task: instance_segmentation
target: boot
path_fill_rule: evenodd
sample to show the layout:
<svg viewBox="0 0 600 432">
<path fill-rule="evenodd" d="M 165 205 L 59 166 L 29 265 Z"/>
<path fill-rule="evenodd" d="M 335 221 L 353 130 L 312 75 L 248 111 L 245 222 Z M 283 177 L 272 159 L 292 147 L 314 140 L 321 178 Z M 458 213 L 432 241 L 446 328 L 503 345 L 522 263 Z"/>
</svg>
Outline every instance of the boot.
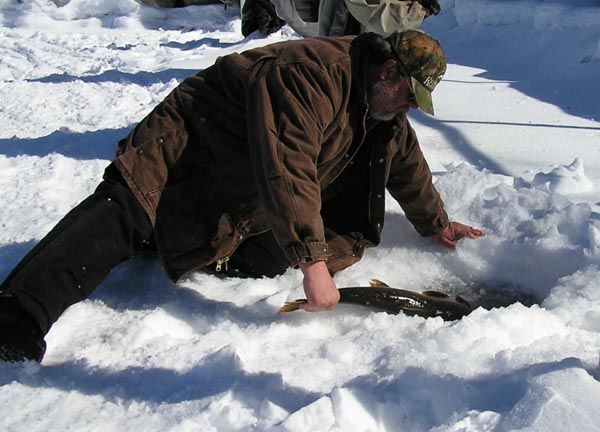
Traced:
<svg viewBox="0 0 600 432">
<path fill-rule="evenodd" d="M 38 324 L 29 313 L 14 296 L 3 292 L 0 296 L 0 360 L 11 362 L 17 362 L 29 360 L 33 360 L 40 363 L 46 350 L 46 344 Z"/>
</svg>

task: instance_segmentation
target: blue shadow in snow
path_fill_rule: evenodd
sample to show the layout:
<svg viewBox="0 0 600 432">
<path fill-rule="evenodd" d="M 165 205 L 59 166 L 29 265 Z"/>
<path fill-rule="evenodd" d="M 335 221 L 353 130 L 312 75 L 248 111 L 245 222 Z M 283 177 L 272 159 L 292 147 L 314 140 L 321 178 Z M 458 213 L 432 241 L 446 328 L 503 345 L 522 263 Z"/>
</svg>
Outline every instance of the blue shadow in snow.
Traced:
<svg viewBox="0 0 600 432">
<path fill-rule="evenodd" d="M 418 110 L 411 110 L 409 116 L 413 122 L 417 122 L 442 133 L 449 145 L 462 155 L 467 162 L 480 169 L 484 168 L 495 174 L 500 174 L 509 176 L 513 175 L 504 166 L 476 148 L 466 135 L 452 125 L 455 124 L 477 124 L 493 126 L 497 126 L 539 128 L 566 129 L 570 129 L 584 131 L 600 131 L 600 127 L 558 124 L 508 122 L 492 122 L 469 120 L 445 120 L 429 116 Z"/>
<path fill-rule="evenodd" d="M 280 318 L 269 309 L 265 310 L 262 304 L 257 304 L 251 307 L 239 306 L 233 302 L 208 298 L 196 290 L 177 284 L 170 280 L 155 252 L 145 252 L 117 266 L 98 287 L 90 298 L 100 300 L 113 310 L 121 312 L 132 310 L 151 310 L 157 308 L 163 308 L 171 315 L 193 327 L 195 318 L 199 316 L 210 321 L 220 321 L 225 319 L 243 325 L 268 325 Z M 251 283 L 257 279 L 240 279 L 232 277 L 212 275 L 218 279 L 227 279 L 231 282 Z M 235 292 L 231 290 L 231 295 L 235 297 Z"/>
<path fill-rule="evenodd" d="M 546 31 L 534 29 L 532 19 L 527 17 L 517 24 L 498 25 L 472 24 L 460 28 L 456 23 L 454 7 L 424 22 L 423 28 L 441 41 L 449 63 L 483 69 L 477 76 L 496 82 L 510 82 L 511 87 L 535 99 L 549 103 L 562 109 L 565 113 L 583 118 L 600 120 L 600 60 L 595 57 L 598 44 L 598 30 L 590 26 L 581 26 L 575 29 L 567 26 L 551 28 Z M 468 103 L 468 93 L 460 96 Z M 472 85 L 480 84 L 473 81 Z"/>
<path fill-rule="evenodd" d="M 207 37 L 198 40 L 186 42 L 184 43 L 172 41 L 162 45 L 166 47 L 176 48 L 182 51 L 186 51 L 194 49 L 205 46 L 213 48 L 224 48 L 236 45 L 239 45 L 240 41 L 230 42 L 221 42 L 219 39 Z"/>
<path fill-rule="evenodd" d="M 74 391 L 88 395 L 101 395 L 109 401 L 138 401 L 162 404 L 173 404 L 213 397 L 231 390 L 237 397 L 258 410 L 265 399 L 270 401 L 290 411 L 294 411 L 318 399 L 320 395 L 286 385 L 283 381 L 280 373 L 249 373 L 243 370 L 238 357 L 226 348 L 211 354 L 199 364 L 184 372 L 163 368 L 146 368 L 133 366 L 120 370 L 106 369 L 90 366 L 83 362 L 76 362 L 44 366 L 40 372 L 34 375 L 19 374 L 14 365 L 0 363 L 0 371 L 4 372 L 0 378 L 0 384 L 4 385 L 15 380 L 33 388 L 53 388 L 69 392 Z"/>
<path fill-rule="evenodd" d="M 18 138 L 0 139 L 0 153 L 10 157 L 19 155 L 44 156 L 53 153 L 58 153 L 68 157 L 75 158 L 80 160 L 101 159 L 112 160 L 115 155 L 115 147 L 118 141 L 126 136 L 129 131 L 133 126 L 120 129 L 108 129 L 97 131 L 81 133 L 56 131 L 45 137 L 24 139 Z"/>
<path fill-rule="evenodd" d="M 487 169 L 493 173 L 497 174 L 510 175 L 506 168 L 496 161 L 477 149 L 475 145 L 460 130 L 423 113 L 419 110 L 410 110 L 410 118 L 419 123 L 436 130 L 440 131 L 451 146 L 464 157 L 467 162 L 474 166 Z"/>
<path fill-rule="evenodd" d="M 22 373 L 20 365 L 0 363 L 0 386 L 15 381 L 34 389 L 53 389 L 93 396 L 102 396 L 105 400 L 115 403 L 146 402 L 163 405 L 215 397 L 228 392 L 258 415 L 263 401 L 268 400 L 292 413 L 319 399 L 323 394 L 287 385 L 279 373 L 248 373 L 233 350 L 224 348 L 209 355 L 191 369 L 181 372 L 172 369 L 132 366 L 119 370 L 92 366 L 80 361 L 45 366 L 35 374 Z M 418 367 L 410 367 L 392 380 L 383 380 L 377 371 L 339 384 L 341 389 L 352 391 L 356 401 L 366 413 L 371 413 L 384 430 L 427 430 L 464 416 L 473 410 L 494 412 L 505 416 L 510 415 L 527 393 L 530 381 L 538 376 L 559 371 L 582 368 L 581 362 L 575 358 L 566 358 L 560 361 L 534 364 L 521 369 L 503 373 L 490 374 L 470 379 L 461 378 L 450 374 L 436 375 Z"/>
<path fill-rule="evenodd" d="M 105 82 L 126 83 L 136 84 L 142 86 L 149 86 L 155 84 L 165 83 L 173 79 L 181 81 L 197 72 L 196 70 L 180 69 L 168 69 L 160 72 L 147 72 L 143 71 L 135 73 L 128 73 L 115 70 L 109 70 L 97 75 L 83 76 L 76 76 L 64 74 L 57 74 L 51 75 L 41 78 L 29 80 L 30 82 L 51 83 L 66 83 L 80 81 L 87 83 L 101 83 Z"/>
<path fill-rule="evenodd" d="M 7 245 L 0 246 L 0 282 L 4 281 L 12 269 L 20 260 L 23 257 L 35 246 L 36 242 L 34 241 L 23 243 L 14 243 Z"/>
<path fill-rule="evenodd" d="M 461 378 L 450 374 L 438 375 L 432 374 L 420 367 L 408 367 L 399 377 L 384 382 L 377 374 L 360 377 L 343 385 L 344 389 L 359 390 L 355 395 L 367 413 L 377 409 L 373 402 L 386 408 L 378 410 L 378 420 L 384 426 L 383 430 L 427 430 L 445 424 L 460 415 L 467 416 L 469 411 L 474 410 L 481 412 L 488 411 L 504 414 L 511 412 L 527 393 L 531 379 L 544 374 L 575 368 L 583 368 L 580 360 L 575 358 L 566 358 L 560 361 L 534 364 L 521 369 L 503 373 L 489 374 L 469 379 Z M 409 418 L 405 417 L 408 410 Z"/>
</svg>

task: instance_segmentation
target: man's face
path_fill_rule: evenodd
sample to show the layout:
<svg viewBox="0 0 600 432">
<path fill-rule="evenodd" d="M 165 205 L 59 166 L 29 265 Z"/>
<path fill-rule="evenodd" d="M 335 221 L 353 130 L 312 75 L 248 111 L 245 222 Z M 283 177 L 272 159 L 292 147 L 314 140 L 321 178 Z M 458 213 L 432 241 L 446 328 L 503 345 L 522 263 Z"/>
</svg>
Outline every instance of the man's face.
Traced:
<svg viewBox="0 0 600 432">
<path fill-rule="evenodd" d="M 378 80 L 372 85 L 368 96 L 369 110 L 369 115 L 376 120 L 387 121 L 392 120 L 398 113 L 408 111 L 409 108 L 417 108 L 418 106 L 409 84 L 409 77 L 403 77 L 399 72 L 392 76 Z"/>
</svg>

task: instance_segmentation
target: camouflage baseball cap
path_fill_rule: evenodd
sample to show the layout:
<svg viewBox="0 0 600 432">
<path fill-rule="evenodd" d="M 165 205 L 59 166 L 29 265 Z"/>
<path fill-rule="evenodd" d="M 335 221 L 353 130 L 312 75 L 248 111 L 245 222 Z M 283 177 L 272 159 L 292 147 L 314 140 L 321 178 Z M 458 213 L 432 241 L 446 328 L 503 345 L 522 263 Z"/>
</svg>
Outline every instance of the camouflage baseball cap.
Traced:
<svg viewBox="0 0 600 432">
<path fill-rule="evenodd" d="M 415 96 L 418 105 L 424 112 L 434 115 L 431 93 L 442 78 L 446 70 L 446 60 L 445 55 L 438 41 L 426 33 L 420 30 L 408 30 L 391 34 L 388 39 L 406 75 L 410 76 L 411 88 Z"/>
</svg>

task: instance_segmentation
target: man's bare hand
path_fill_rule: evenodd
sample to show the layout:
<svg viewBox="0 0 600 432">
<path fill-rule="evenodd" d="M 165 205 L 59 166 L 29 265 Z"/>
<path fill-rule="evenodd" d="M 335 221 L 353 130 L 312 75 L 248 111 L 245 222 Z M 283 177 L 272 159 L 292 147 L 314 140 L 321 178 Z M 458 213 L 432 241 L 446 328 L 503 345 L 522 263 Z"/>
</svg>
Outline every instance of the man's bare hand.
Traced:
<svg viewBox="0 0 600 432">
<path fill-rule="evenodd" d="M 315 261 L 317 262 L 301 263 L 299 265 L 304 275 L 303 283 L 304 289 L 308 302 L 299 306 L 304 310 L 312 312 L 332 310 L 336 306 L 339 301 L 340 295 L 338 290 L 330 274 L 324 261 Z"/>
<path fill-rule="evenodd" d="M 453 250 L 456 248 L 456 245 L 459 240 L 466 237 L 472 239 L 484 236 L 485 234 L 482 230 L 456 222 L 450 222 L 447 227 L 433 236 L 434 243 L 439 244 Z"/>
</svg>

